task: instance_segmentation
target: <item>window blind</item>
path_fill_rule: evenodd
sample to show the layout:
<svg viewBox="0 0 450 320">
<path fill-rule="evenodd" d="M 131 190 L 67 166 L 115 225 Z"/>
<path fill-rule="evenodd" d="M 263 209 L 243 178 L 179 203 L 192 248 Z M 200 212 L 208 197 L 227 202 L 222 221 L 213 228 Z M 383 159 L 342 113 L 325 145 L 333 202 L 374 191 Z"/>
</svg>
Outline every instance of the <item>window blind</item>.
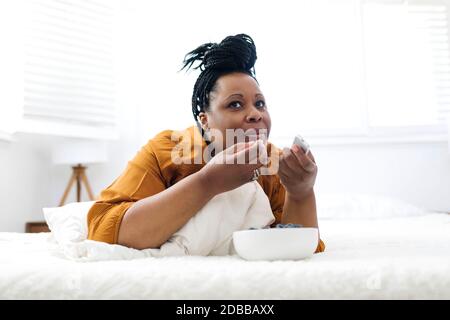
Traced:
<svg viewBox="0 0 450 320">
<path fill-rule="evenodd" d="M 17 124 L 20 117 L 20 113 L 23 103 L 23 57 L 21 47 L 22 22 L 21 18 L 22 8 L 17 2 L 0 1 L 0 37 L 1 41 L 0 60 L 0 139 L 10 141 L 14 132 L 17 130 Z"/>
<path fill-rule="evenodd" d="M 109 1 L 95 0 L 27 0 L 26 7 L 25 41 L 23 131 L 42 131 L 48 133 L 75 136 L 80 135 L 85 136 L 87 132 L 94 137 L 108 136 L 115 131 L 117 120 L 115 100 L 115 87 L 113 63 L 113 28 L 114 10 Z"/>
</svg>

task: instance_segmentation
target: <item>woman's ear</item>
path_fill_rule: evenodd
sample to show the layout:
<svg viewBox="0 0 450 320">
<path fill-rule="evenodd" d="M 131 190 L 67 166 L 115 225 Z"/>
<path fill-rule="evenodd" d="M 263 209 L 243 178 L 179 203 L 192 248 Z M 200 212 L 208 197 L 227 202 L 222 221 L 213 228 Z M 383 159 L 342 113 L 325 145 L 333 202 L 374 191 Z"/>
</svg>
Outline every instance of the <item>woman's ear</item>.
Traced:
<svg viewBox="0 0 450 320">
<path fill-rule="evenodd" d="M 206 130 L 208 127 L 208 121 L 207 114 L 204 112 L 200 112 L 198 116 L 199 119 L 203 129 Z"/>
</svg>

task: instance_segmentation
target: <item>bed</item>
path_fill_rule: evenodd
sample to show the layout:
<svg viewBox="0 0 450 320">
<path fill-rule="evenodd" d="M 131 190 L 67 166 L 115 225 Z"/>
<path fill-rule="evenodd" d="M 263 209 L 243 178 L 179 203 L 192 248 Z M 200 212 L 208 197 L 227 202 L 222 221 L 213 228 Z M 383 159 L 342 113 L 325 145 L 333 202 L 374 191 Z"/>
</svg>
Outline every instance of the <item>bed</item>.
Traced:
<svg viewBox="0 0 450 320">
<path fill-rule="evenodd" d="M 237 256 L 209 257 L 195 256 L 153 258 L 108 261 L 79 262 L 66 259 L 50 233 L 25 234 L 21 233 L 0 233 L 0 299 L 204 299 L 208 300 L 223 299 L 450 299 L 450 214 L 429 212 L 422 214 L 392 217 L 364 218 L 323 217 L 320 221 L 321 237 L 326 244 L 326 251 L 304 260 L 294 261 L 245 261 Z"/>
</svg>

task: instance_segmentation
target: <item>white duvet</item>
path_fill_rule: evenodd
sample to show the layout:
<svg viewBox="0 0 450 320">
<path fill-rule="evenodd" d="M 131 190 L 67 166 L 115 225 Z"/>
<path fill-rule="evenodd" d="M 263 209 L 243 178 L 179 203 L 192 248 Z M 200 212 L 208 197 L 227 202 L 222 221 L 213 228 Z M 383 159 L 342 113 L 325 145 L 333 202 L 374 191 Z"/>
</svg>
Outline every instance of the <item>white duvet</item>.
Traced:
<svg viewBox="0 0 450 320">
<path fill-rule="evenodd" d="M 0 299 L 450 299 L 450 215 L 435 213 L 406 217 L 375 219 L 319 219 L 321 237 L 326 245 L 326 251 L 301 261 L 245 261 L 236 256 L 211 256 L 149 257 L 140 259 L 88 262 L 78 262 L 65 259 L 49 233 L 34 234 L 0 233 Z"/>
</svg>

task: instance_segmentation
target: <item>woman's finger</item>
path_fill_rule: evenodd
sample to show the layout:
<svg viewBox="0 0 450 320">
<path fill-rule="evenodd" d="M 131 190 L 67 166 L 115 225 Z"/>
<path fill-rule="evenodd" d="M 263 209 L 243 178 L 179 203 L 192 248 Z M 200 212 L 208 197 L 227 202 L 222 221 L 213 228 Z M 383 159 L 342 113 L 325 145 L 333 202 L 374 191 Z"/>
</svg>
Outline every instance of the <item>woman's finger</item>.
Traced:
<svg viewBox="0 0 450 320">
<path fill-rule="evenodd" d="M 284 158 L 286 163 L 293 172 L 297 175 L 304 175 L 305 171 L 300 163 L 298 159 L 292 150 L 288 148 L 284 148 Z"/>
<path fill-rule="evenodd" d="M 223 151 L 227 154 L 234 154 L 240 151 L 244 150 L 250 146 L 250 142 L 241 142 L 234 144 Z"/>
<path fill-rule="evenodd" d="M 253 148 L 250 148 L 248 154 L 249 164 L 257 164 L 266 165 L 268 162 L 268 156 L 267 149 L 263 141 L 264 140 L 258 139 L 253 146 Z"/>
<path fill-rule="evenodd" d="M 279 167 L 279 172 L 281 172 L 284 176 L 291 177 L 291 178 L 296 176 L 300 173 L 295 169 L 295 164 L 289 164 L 287 159 L 291 158 L 291 162 L 293 157 L 295 158 L 295 156 L 291 155 L 290 154 L 290 157 L 288 152 L 290 152 L 288 148 L 287 149 L 283 151 L 287 152 L 280 158 Z M 293 160 L 297 161 L 296 159 Z"/>
<path fill-rule="evenodd" d="M 277 173 L 281 180 L 284 181 L 288 181 L 293 178 L 293 173 L 291 169 L 285 164 L 282 164 L 280 161 L 280 165 Z"/>
<path fill-rule="evenodd" d="M 278 177 L 279 175 L 282 185 L 283 183 L 283 181 L 288 181 L 289 177 L 290 176 L 288 176 L 280 170 L 278 172 Z"/>
<path fill-rule="evenodd" d="M 291 150 L 293 154 L 296 158 L 304 170 L 310 173 L 314 172 L 316 169 L 316 165 L 314 161 L 312 160 L 313 158 L 311 151 L 307 154 L 299 147 L 296 145 L 294 145 Z M 312 159 L 310 157 L 311 155 Z"/>
<path fill-rule="evenodd" d="M 315 165 L 316 163 L 314 156 L 311 151 L 310 149 L 308 153 L 307 154 L 307 155 L 314 163 Z"/>
<path fill-rule="evenodd" d="M 267 163 L 268 159 L 267 158 L 267 152 L 263 143 L 260 139 L 256 141 L 252 142 L 244 149 L 236 153 L 235 158 L 238 164 L 246 164 L 253 165 L 258 168 Z"/>
</svg>

